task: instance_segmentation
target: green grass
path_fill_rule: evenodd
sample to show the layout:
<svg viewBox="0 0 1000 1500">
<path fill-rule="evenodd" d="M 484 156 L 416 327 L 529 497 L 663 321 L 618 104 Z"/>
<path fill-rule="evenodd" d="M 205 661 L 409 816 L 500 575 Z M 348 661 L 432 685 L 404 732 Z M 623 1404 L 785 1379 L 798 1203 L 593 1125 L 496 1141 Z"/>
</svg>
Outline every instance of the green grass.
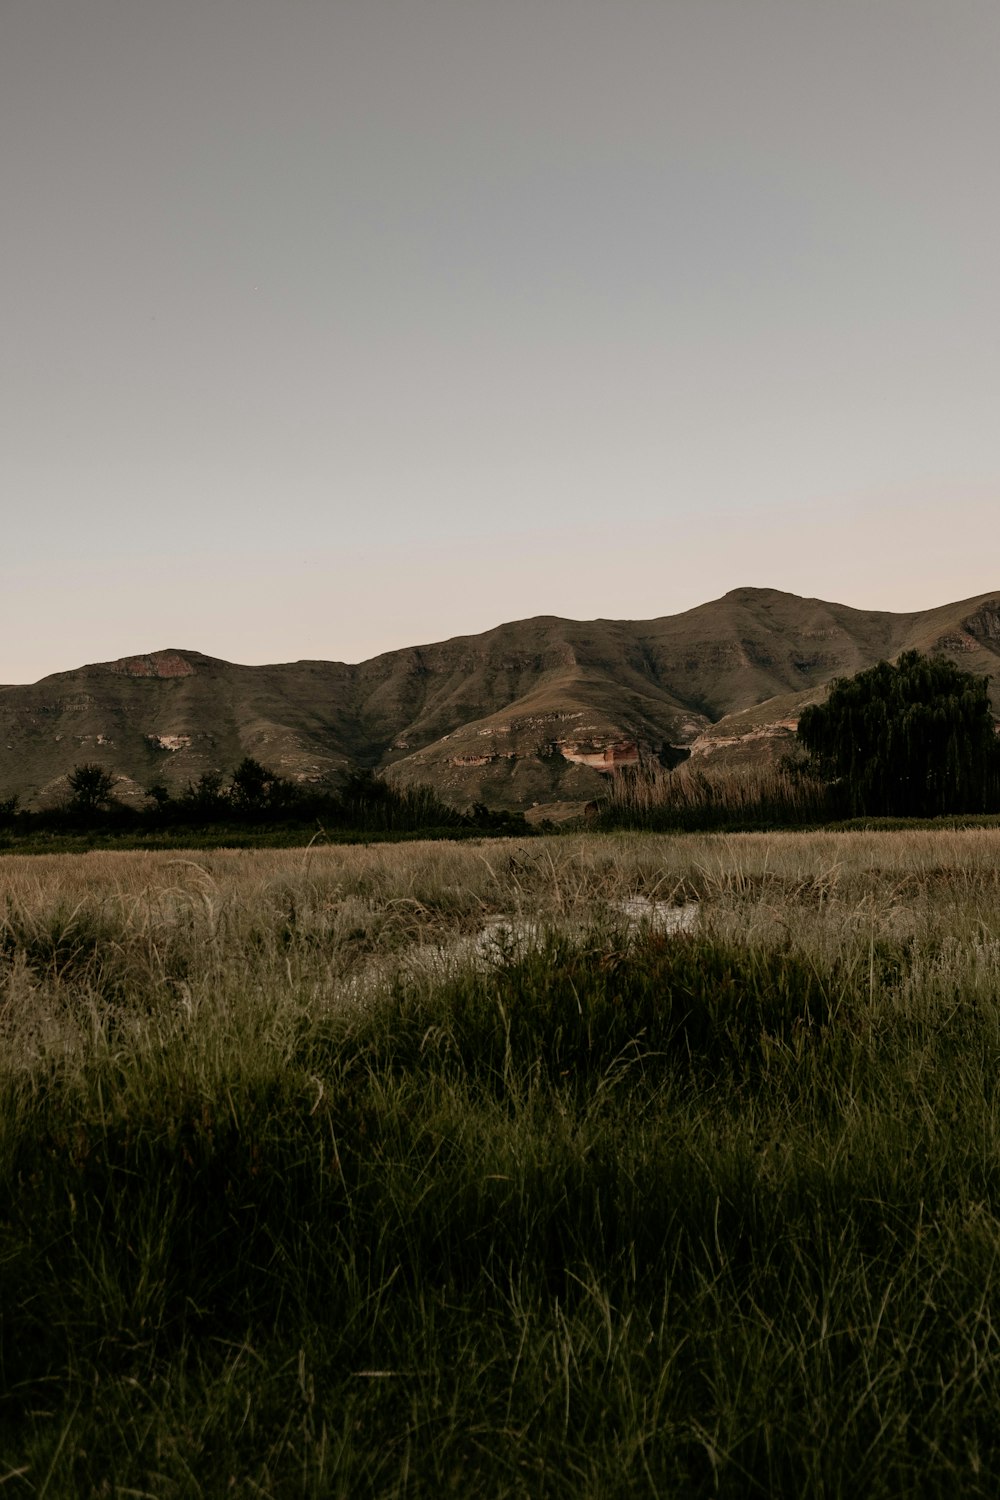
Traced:
<svg viewBox="0 0 1000 1500">
<path fill-rule="evenodd" d="M 324 830 L 317 841 L 316 827 L 243 828 L 223 825 L 215 828 L 178 830 L 149 833 L 131 831 L 116 833 L 96 831 L 78 834 L 34 832 L 24 835 L 0 835 L 0 854 L 75 854 L 93 851 L 139 851 L 236 849 L 240 850 L 306 848 L 318 841 L 330 845 L 361 845 L 381 843 L 407 843 L 441 840 L 480 839 L 491 836 L 489 830 L 456 827 L 426 828 L 411 830 L 359 829 Z M 530 829 L 519 836 L 530 836 Z"/>
<path fill-rule="evenodd" d="M 562 840 L 511 849 L 504 870 L 475 850 L 323 851 L 321 866 L 267 864 L 267 883 L 251 888 L 246 864 L 179 870 L 111 897 L 94 865 L 77 893 L 33 861 L 11 867 L 0 937 L 0 1477 L 11 1495 L 664 1496 L 994 1495 L 1000 1487 L 1000 910 L 995 867 L 977 834 L 839 836 L 857 867 L 838 880 L 818 839 L 808 880 L 790 838 L 752 863 L 732 841 L 660 844 L 661 880 L 699 894 L 704 920 L 693 937 L 625 929 L 600 894 L 636 884 L 634 844 L 582 843 L 572 868 Z M 503 896 L 541 929 L 490 964 L 448 950 L 475 909 L 497 909 Z"/>
</svg>

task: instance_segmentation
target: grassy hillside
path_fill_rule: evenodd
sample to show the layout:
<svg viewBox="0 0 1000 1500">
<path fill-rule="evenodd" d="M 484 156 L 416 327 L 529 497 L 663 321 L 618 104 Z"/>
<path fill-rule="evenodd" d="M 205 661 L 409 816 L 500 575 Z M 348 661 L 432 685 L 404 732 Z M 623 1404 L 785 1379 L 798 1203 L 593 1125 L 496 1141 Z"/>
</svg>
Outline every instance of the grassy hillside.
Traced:
<svg viewBox="0 0 1000 1500">
<path fill-rule="evenodd" d="M 765 589 L 741 589 L 685 613 L 649 621 L 571 621 L 545 616 L 501 626 L 484 634 L 391 652 L 355 666 L 321 661 L 247 667 L 176 648 L 56 674 L 32 686 L 0 690 L 0 798 L 16 793 L 29 805 L 59 798 L 67 771 L 82 761 L 97 761 L 120 777 L 118 796 L 135 800 L 155 780 L 178 792 L 206 771 L 227 770 L 249 753 L 300 785 L 336 785 L 350 764 L 383 769 L 405 784 L 428 781 L 459 806 L 479 800 L 519 809 L 536 802 L 585 800 L 600 793 L 606 768 L 639 760 L 671 762 L 677 746 L 735 758 L 765 755 L 788 731 L 802 703 L 813 699 L 833 676 L 849 674 L 908 647 L 944 651 L 972 671 L 995 671 L 1000 655 L 1000 603 L 992 595 L 913 614 L 867 612 Z"/>
</svg>

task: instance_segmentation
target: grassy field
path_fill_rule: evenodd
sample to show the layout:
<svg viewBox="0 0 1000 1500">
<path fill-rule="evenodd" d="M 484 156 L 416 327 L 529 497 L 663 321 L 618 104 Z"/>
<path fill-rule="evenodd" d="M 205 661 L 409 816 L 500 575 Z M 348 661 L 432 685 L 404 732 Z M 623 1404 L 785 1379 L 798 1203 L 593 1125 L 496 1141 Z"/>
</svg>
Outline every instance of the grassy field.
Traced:
<svg viewBox="0 0 1000 1500">
<path fill-rule="evenodd" d="M 221 1496 L 996 1496 L 1000 1476 L 1000 831 L 567 837 L 524 841 L 272 850 L 0 858 L 0 1485 L 11 1496 Z"/>
</svg>

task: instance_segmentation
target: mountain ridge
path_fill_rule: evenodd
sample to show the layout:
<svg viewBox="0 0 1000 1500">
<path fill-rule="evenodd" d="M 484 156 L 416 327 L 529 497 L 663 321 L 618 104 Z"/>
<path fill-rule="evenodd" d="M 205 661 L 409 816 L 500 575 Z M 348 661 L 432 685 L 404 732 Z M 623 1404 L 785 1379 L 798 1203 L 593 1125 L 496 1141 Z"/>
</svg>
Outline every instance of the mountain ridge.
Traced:
<svg viewBox="0 0 1000 1500">
<path fill-rule="evenodd" d="M 547 614 L 499 625 L 488 631 L 384 652 L 357 664 L 311 659 L 249 666 L 187 648 L 161 648 L 48 675 L 35 684 L 0 687 L 0 798 L 17 794 L 26 805 L 44 805 L 65 795 L 65 775 L 81 761 L 98 761 L 119 778 L 118 796 L 136 802 L 155 781 L 177 792 L 206 772 L 230 770 L 245 754 L 253 755 L 299 784 L 335 787 L 351 766 L 367 766 L 405 784 L 427 780 L 447 800 L 464 807 L 477 800 L 513 808 L 588 800 L 601 792 L 604 776 L 615 767 L 653 761 L 670 764 L 687 754 L 723 765 L 777 754 L 790 743 L 799 711 L 832 681 L 912 648 L 942 652 L 969 670 L 996 673 L 1000 667 L 1000 591 L 914 612 L 869 611 L 765 588 L 742 587 L 680 613 L 643 620 L 570 620 Z"/>
</svg>

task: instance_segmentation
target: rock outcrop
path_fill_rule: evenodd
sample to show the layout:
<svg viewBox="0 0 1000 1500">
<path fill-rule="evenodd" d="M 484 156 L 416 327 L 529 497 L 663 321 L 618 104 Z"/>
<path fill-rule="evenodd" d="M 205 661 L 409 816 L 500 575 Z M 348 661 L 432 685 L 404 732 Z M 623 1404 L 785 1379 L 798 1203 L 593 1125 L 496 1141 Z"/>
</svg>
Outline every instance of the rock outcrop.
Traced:
<svg viewBox="0 0 1000 1500">
<path fill-rule="evenodd" d="M 162 651 L 143 656 L 124 658 L 108 664 L 108 670 L 118 675 L 140 678 L 173 678 L 193 676 L 196 672 L 195 664 L 180 652 Z"/>
</svg>

